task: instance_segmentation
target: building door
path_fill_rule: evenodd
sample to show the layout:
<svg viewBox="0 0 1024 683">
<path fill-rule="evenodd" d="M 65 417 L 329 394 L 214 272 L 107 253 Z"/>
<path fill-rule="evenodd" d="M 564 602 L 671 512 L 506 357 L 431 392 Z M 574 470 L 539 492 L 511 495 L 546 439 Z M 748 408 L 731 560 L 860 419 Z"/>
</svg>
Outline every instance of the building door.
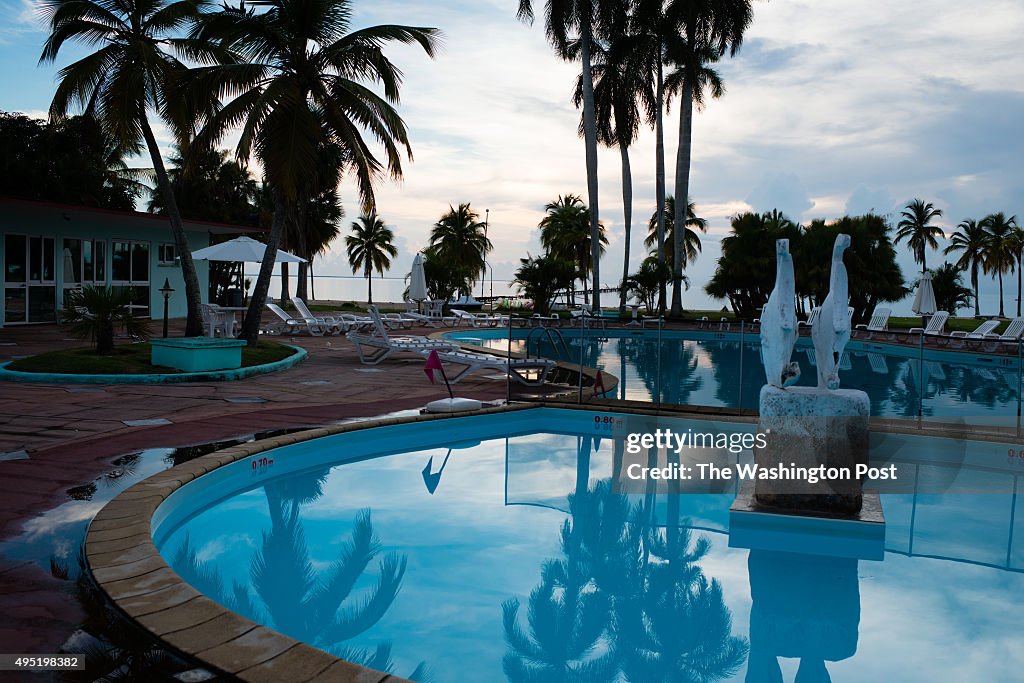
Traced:
<svg viewBox="0 0 1024 683">
<path fill-rule="evenodd" d="M 55 239 L 51 237 L 6 234 L 4 240 L 4 320 L 5 324 L 52 322 L 56 321 Z"/>
<path fill-rule="evenodd" d="M 62 283 L 65 299 L 69 291 L 79 289 L 85 285 L 104 287 L 106 283 L 106 243 L 102 240 L 96 240 L 72 238 L 63 238 L 62 243 L 62 256 L 63 266 Z"/>
<path fill-rule="evenodd" d="M 150 260 L 149 255 L 150 243 L 126 240 L 113 240 L 111 251 L 111 284 L 114 289 L 128 289 L 131 293 L 131 310 L 136 317 L 150 317 Z"/>
</svg>

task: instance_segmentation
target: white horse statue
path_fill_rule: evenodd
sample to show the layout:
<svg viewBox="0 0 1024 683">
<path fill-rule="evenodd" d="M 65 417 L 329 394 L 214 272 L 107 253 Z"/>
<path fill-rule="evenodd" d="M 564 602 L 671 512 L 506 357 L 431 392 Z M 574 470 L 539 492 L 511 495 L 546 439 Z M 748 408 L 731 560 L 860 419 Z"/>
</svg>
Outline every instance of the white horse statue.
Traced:
<svg viewBox="0 0 1024 683">
<path fill-rule="evenodd" d="M 847 273 L 843 260 L 844 251 L 851 245 L 851 237 L 846 234 L 838 234 L 833 247 L 829 292 L 821 308 L 820 315 L 812 327 L 812 337 L 817 362 L 818 388 L 839 389 L 838 364 L 851 335 L 850 317 L 848 310 L 849 294 Z"/>
<path fill-rule="evenodd" d="M 789 251 L 789 240 L 781 239 L 776 241 L 776 253 L 777 265 L 775 286 L 762 312 L 760 332 L 762 360 L 765 368 L 768 384 L 780 388 L 792 385 L 798 380 L 800 373 L 799 363 L 791 362 L 792 353 L 798 336 L 796 313 L 795 277 L 792 257 Z"/>
</svg>

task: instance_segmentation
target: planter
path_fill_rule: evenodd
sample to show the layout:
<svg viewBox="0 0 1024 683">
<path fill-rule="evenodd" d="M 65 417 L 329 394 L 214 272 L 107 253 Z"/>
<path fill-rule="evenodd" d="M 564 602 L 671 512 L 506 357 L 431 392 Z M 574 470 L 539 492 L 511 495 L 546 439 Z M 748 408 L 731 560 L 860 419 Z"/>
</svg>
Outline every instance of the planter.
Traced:
<svg viewBox="0 0 1024 683">
<path fill-rule="evenodd" d="M 168 339 L 151 339 L 151 363 L 155 366 L 171 367 L 187 372 L 201 372 L 228 369 L 236 369 L 241 367 L 241 351 L 246 345 L 245 340 L 229 339 L 221 339 L 209 337 L 191 337 Z"/>
</svg>

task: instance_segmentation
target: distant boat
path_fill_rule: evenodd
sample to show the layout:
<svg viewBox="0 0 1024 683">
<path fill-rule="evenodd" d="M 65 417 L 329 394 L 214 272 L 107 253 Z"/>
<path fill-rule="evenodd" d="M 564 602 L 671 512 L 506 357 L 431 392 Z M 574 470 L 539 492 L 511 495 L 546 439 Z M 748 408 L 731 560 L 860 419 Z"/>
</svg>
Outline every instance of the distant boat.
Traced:
<svg viewBox="0 0 1024 683">
<path fill-rule="evenodd" d="M 482 303 L 471 295 L 467 296 L 462 296 L 449 302 L 449 307 L 453 307 L 461 309 L 478 309 L 482 307 Z"/>
</svg>

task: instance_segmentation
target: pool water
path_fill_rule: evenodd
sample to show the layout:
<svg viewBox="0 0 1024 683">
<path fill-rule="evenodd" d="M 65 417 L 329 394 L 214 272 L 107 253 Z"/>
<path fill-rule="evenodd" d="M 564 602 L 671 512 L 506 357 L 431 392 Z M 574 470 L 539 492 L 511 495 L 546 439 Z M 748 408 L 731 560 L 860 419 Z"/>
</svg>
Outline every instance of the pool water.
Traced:
<svg viewBox="0 0 1024 683">
<path fill-rule="evenodd" d="M 535 332 L 527 342 L 528 331 L 513 330 L 512 350 L 537 355 L 596 367 L 621 379 L 613 398 L 654 402 L 658 396 L 665 403 L 756 409 L 761 386 L 766 382 L 757 342 L 749 334 L 741 347 L 738 333 L 664 332 L 660 343 L 655 330 L 629 332 L 588 330 L 581 344 L 578 330 L 559 330 L 566 344 Z M 989 421 L 1018 416 L 1018 358 L 927 350 L 922 364 L 917 349 L 873 342 L 851 341 L 840 367 L 841 386 L 865 391 L 870 398 L 872 415 L 891 417 L 917 417 L 919 409 L 925 417 L 969 416 Z M 817 383 L 815 355 L 808 337 L 799 341 L 793 357 L 801 366 L 800 386 L 813 386 Z M 476 330 L 448 333 L 450 337 L 497 349 L 508 349 L 507 331 Z"/>
<path fill-rule="evenodd" d="M 729 510 L 733 494 L 617 495 L 608 483 L 621 465 L 621 443 L 596 430 L 591 412 L 537 409 L 503 415 L 463 418 L 442 432 L 428 423 L 362 431 L 294 445 L 260 455 L 270 461 L 244 460 L 216 471 L 177 491 L 154 517 L 155 543 L 174 570 L 208 596 L 246 616 L 338 656 L 420 681 L 775 681 L 801 675 L 800 681 L 1020 681 L 1024 652 L 1017 643 L 1024 616 L 1016 606 L 1024 590 L 1024 549 L 1013 542 L 1022 514 L 1015 492 L 1020 465 L 1006 459 L 1004 445 L 969 444 L 966 461 L 999 464 L 978 470 L 1000 480 L 999 493 L 968 495 L 884 494 L 887 529 L 882 562 L 825 555 L 814 545 L 797 554 L 729 547 Z M 935 450 L 931 439 L 917 437 L 911 452 L 924 457 Z M 672 421 L 678 430 L 694 423 Z"/>
</svg>

